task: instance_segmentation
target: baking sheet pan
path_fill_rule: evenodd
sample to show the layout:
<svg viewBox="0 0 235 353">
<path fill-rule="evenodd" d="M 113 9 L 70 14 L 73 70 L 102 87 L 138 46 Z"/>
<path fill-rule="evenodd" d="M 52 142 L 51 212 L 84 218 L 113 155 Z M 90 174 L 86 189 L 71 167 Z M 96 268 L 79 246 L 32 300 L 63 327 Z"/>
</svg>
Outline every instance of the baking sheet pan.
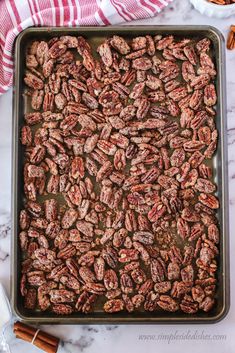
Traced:
<svg viewBox="0 0 235 353">
<path fill-rule="evenodd" d="M 99 27 L 67 28 L 63 27 L 57 28 L 28 28 L 18 36 L 15 46 L 15 74 L 13 119 L 12 178 L 12 273 L 11 280 L 12 306 L 18 316 L 25 321 L 30 322 L 61 324 L 82 324 L 86 323 L 93 324 L 107 323 L 111 324 L 144 323 L 166 323 L 170 324 L 179 323 L 214 323 L 219 321 L 227 314 L 229 307 L 229 263 L 228 240 L 228 193 L 227 160 L 226 118 L 225 65 L 224 38 L 216 28 L 208 26 L 127 26 L 123 27 Z M 18 243 L 19 225 L 18 220 L 20 211 L 23 207 L 23 147 L 20 142 L 20 132 L 27 107 L 22 97 L 24 90 L 23 76 L 25 71 L 25 53 L 27 45 L 33 40 L 48 40 L 54 36 L 71 35 L 83 36 L 95 45 L 114 34 L 118 34 L 124 37 L 129 38 L 140 35 L 155 34 L 167 35 L 172 34 L 178 39 L 187 37 L 195 39 L 210 38 L 212 42 L 213 55 L 216 66 L 217 74 L 216 82 L 218 98 L 217 107 L 216 124 L 219 134 L 218 148 L 213 160 L 215 179 L 218 186 L 217 195 L 220 201 L 220 208 L 217 212 L 220 226 L 220 249 L 216 303 L 215 307 L 209 313 L 201 312 L 191 315 L 180 313 L 168 313 L 163 311 L 130 313 L 124 312 L 113 314 L 108 314 L 102 311 L 86 314 L 76 312 L 68 316 L 59 317 L 52 313 L 35 311 L 34 313 L 28 311 L 23 307 L 23 303 L 19 288 L 21 252 Z"/>
</svg>

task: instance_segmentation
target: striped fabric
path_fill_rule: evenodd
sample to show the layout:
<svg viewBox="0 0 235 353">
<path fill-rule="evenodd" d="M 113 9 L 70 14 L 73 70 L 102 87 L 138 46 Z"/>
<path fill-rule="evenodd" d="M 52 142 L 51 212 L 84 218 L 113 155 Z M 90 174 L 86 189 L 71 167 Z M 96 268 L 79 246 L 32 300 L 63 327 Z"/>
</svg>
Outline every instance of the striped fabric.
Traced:
<svg viewBox="0 0 235 353">
<path fill-rule="evenodd" d="M 13 61 L 12 57 L 13 43 L 17 35 L 26 28 L 32 26 L 106 26 L 144 18 L 153 17 L 174 0 L 0 0 L 0 94 L 4 93 L 12 84 L 13 78 Z"/>
</svg>

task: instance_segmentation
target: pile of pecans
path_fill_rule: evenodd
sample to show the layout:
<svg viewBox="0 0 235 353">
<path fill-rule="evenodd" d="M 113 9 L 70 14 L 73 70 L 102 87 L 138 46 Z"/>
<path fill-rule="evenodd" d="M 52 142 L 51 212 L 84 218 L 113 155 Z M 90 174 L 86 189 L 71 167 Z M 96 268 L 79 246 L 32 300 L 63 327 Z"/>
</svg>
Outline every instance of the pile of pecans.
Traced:
<svg viewBox="0 0 235 353">
<path fill-rule="evenodd" d="M 220 5 L 227 5 L 234 4 L 235 2 L 235 0 L 208 0 L 209 2 L 214 3 Z"/>
<path fill-rule="evenodd" d="M 67 36 L 55 37 L 48 41 L 35 41 L 30 44 L 26 57 L 26 73 L 24 79 L 26 87 L 26 100 L 30 101 L 32 111 L 25 114 L 25 123 L 21 132 L 21 140 L 25 148 L 24 181 L 25 198 L 19 221 L 20 227 L 19 241 L 22 252 L 22 264 L 21 291 L 26 309 L 45 311 L 49 310 L 59 315 L 66 315 L 76 311 L 87 313 L 102 308 L 106 313 L 162 310 L 173 312 L 180 310 L 191 315 L 200 310 L 207 312 L 214 306 L 215 301 L 217 262 L 219 235 L 216 213 L 219 206 L 213 176 L 211 160 L 216 150 L 218 135 L 215 124 L 215 106 L 217 99 L 215 85 L 216 69 L 211 57 L 210 41 L 207 37 L 197 41 L 187 38 L 178 40 L 171 36 L 140 36 L 127 40 L 115 34 L 101 43 L 97 48 L 93 47 L 82 37 Z"/>
</svg>

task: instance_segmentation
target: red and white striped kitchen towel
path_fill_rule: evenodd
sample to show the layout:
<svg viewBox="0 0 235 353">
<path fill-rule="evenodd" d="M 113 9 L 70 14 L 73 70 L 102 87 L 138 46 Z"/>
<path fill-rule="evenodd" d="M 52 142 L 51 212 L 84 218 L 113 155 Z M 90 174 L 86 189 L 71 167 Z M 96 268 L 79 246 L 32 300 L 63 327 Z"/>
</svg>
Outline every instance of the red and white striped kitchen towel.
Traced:
<svg viewBox="0 0 235 353">
<path fill-rule="evenodd" d="M 4 93 L 12 84 L 13 78 L 13 60 L 12 55 L 14 39 L 21 31 L 28 27 L 35 26 L 99 26 L 110 25 L 146 18 L 153 17 L 174 0 L 0 0 L 0 94 Z"/>
</svg>

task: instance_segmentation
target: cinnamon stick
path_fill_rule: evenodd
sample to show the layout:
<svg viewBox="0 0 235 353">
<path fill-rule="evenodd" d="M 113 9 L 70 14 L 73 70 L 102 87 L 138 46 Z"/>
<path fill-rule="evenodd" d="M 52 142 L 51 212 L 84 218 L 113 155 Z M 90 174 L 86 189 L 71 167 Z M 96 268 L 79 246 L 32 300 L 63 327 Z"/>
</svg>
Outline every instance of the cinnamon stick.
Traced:
<svg viewBox="0 0 235 353">
<path fill-rule="evenodd" d="M 14 331 L 19 330 L 23 332 L 27 333 L 33 337 L 36 331 L 36 329 L 25 324 L 21 322 L 15 322 L 14 325 Z"/>
<path fill-rule="evenodd" d="M 235 34 L 235 25 L 231 25 L 230 27 L 230 31 L 234 32 Z"/>
<path fill-rule="evenodd" d="M 56 346 L 52 345 L 49 344 L 37 338 L 36 338 L 34 342 L 34 345 L 41 349 L 42 350 L 48 353 L 56 353 L 58 348 L 59 340 Z"/>
<path fill-rule="evenodd" d="M 33 336 L 29 335 L 29 334 L 22 331 L 23 332 L 16 330 L 18 331 L 14 331 L 14 332 L 16 336 L 16 338 L 18 338 L 31 343 L 32 341 Z"/>
<path fill-rule="evenodd" d="M 21 339 L 34 344 L 36 346 L 41 349 L 45 352 L 50 353 L 56 353 L 58 349 L 59 341 L 59 339 L 43 331 L 39 330 L 37 334 L 37 329 L 34 328 L 20 322 L 16 322 L 14 325 L 14 332 L 17 338 Z"/>
<path fill-rule="evenodd" d="M 57 351 L 59 343 L 59 339 L 40 330 L 34 342 L 34 345 L 43 350 L 45 350 L 45 346 L 46 344 L 47 348 L 46 352 L 50 353 L 54 353 Z"/>
<path fill-rule="evenodd" d="M 42 341 L 47 342 L 52 345 L 56 346 L 58 341 L 60 341 L 56 337 L 45 332 L 40 330 L 37 336 L 38 339 L 39 337 Z"/>
<path fill-rule="evenodd" d="M 234 48 L 235 38 L 235 33 L 231 30 L 228 35 L 227 42 L 227 49 L 232 50 Z"/>
</svg>

